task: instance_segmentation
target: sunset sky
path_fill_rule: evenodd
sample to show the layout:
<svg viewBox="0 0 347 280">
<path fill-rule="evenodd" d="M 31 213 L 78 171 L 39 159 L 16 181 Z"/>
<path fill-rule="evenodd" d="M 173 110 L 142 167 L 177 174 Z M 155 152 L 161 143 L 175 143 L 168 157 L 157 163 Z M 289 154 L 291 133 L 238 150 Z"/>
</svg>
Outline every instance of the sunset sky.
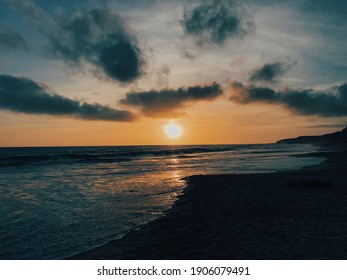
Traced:
<svg viewBox="0 0 347 280">
<path fill-rule="evenodd" d="M 0 146 L 145 145 L 271 143 L 279 139 L 301 135 L 325 133 L 342 129 L 347 123 L 347 2 L 343 0 L 243 0 L 184 0 L 171 1 L 139 0 L 94 0 L 80 1 L 58 0 L 0 0 Z M 171 137 L 165 132 L 170 122 L 182 129 L 177 137 Z"/>
</svg>

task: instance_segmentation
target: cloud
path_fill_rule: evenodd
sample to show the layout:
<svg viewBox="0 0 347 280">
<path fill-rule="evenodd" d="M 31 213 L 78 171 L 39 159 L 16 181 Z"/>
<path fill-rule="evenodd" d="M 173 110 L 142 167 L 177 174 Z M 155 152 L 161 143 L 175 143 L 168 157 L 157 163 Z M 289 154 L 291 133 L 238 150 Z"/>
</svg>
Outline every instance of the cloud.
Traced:
<svg viewBox="0 0 347 280">
<path fill-rule="evenodd" d="M 166 65 L 164 64 L 159 67 L 159 68 L 155 70 L 155 74 L 157 75 L 157 83 L 159 87 L 164 88 L 164 87 L 168 87 L 169 81 L 170 68 Z"/>
<path fill-rule="evenodd" d="M 278 82 L 278 79 L 291 69 L 294 64 L 289 64 L 282 62 L 277 62 L 273 63 L 269 63 L 265 64 L 261 67 L 251 72 L 250 81 L 255 82 L 269 82 L 271 83 Z"/>
<path fill-rule="evenodd" d="M 346 1 L 342 0 L 333 0 L 329 1 L 323 0 L 316 0 L 314 5 L 311 4 L 313 3 L 309 0 L 302 0 L 298 2 L 299 6 L 301 9 L 310 13 L 320 14 L 325 16 L 329 15 L 328 16 L 334 19 L 336 19 L 340 22 L 341 20 L 346 21 L 347 4 Z"/>
<path fill-rule="evenodd" d="M 231 101 L 242 104 L 247 104 L 256 102 L 261 103 L 265 103 L 281 105 L 292 111 L 301 115 L 318 115 L 322 117 L 336 117 L 347 116 L 347 83 L 329 89 L 325 91 L 318 91 L 311 89 L 289 89 L 289 88 L 279 91 L 266 87 L 257 87 L 254 85 L 245 85 L 235 81 L 231 86 L 232 95 L 230 98 Z"/>
<path fill-rule="evenodd" d="M 307 128 L 344 128 L 346 127 L 346 123 L 342 123 L 344 124 L 321 124 L 317 125 L 307 126 Z"/>
<path fill-rule="evenodd" d="M 116 12 L 106 8 L 97 8 L 86 11 L 82 11 L 63 21 L 52 17 L 32 2 L 25 0 L 16 1 L 12 0 L 5 0 L 9 3 L 17 10 L 31 20 L 34 25 L 49 41 L 49 45 L 48 49 L 52 57 L 64 60 L 71 65 L 80 66 L 87 63 L 93 66 L 95 75 L 106 77 L 125 83 L 131 83 L 142 75 L 142 68 L 144 63 L 141 51 L 138 46 L 136 39 L 125 22 Z"/>
<path fill-rule="evenodd" d="M 197 57 L 197 55 L 190 51 L 186 49 L 182 49 L 182 56 L 187 59 L 192 61 L 193 60 Z"/>
<path fill-rule="evenodd" d="M 29 49 L 28 45 L 24 38 L 23 39 L 22 35 L 16 32 L 9 30 L 6 28 L 1 28 L 0 26 L 0 51 L 1 49 L 12 50 L 21 50 L 28 51 Z"/>
<path fill-rule="evenodd" d="M 234 0 L 206 0 L 192 9 L 186 9 L 183 16 L 181 23 L 186 34 L 194 36 L 199 45 L 212 44 L 223 45 L 228 39 L 241 38 L 247 35 L 254 27 L 253 23 L 249 15 L 241 5 Z"/>
<path fill-rule="evenodd" d="M 223 90 L 219 84 L 215 83 L 205 86 L 196 86 L 185 88 L 182 87 L 176 90 L 170 89 L 166 89 L 159 91 L 133 92 L 127 93 L 125 97 L 119 102 L 124 105 L 136 107 L 140 109 L 144 115 L 155 117 L 164 116 L 176 116 L 184 114 L 178 110 L 181 109 L 192 103 L 199 101 L 210 101 L 223 94 Z"/>
<path fill-rule="evenodd" d="M 121 122 L 132 121 L 136 118 L 134 116 L 130 111 L 119 110 L 98 104 L 91 104 L 70 99 L 59 95 L 55 93 L 46 86 L 37 83 L 29 79 L 16 77 L 5 75 L 0 75 L 0 109 L 14 112 L 27 114 L 42 115 L 62 116 L 88 120 L 117 121 Z"/>
</svg>

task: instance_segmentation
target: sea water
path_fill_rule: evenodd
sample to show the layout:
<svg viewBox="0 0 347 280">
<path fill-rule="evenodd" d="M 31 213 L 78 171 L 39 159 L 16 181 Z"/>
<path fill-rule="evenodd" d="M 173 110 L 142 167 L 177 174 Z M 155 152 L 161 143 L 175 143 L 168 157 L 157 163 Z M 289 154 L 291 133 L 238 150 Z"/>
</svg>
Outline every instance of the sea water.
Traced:
<svg viewBox="0 0 347 280">
<path fill-rule="evenodd" d="M 118 147 L 0 148 L 0 259 L 62 259 L 106 243 L 111 240 L 120 238 L 130 230 L 162 216 L 164 211 L 170 208 L 185 187 L 184 177 L 199 174 L 264 173 L 299 168 L 321 162 L 323 158 L 305 157 L 293 157 L 293 155 L 314 152 L 319 148 L 308 145 L 270 145 L 229 145 L 207 146 L 142 146 Z"/>
</svg>

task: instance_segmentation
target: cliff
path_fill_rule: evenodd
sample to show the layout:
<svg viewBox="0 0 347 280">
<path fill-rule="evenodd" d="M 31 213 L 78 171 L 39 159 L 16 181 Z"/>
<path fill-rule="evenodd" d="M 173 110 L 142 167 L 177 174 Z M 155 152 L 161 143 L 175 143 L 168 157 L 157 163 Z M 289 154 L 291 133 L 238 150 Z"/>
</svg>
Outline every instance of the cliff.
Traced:
<svg viewBox="0 0 347 280">
<path fill-rule="evenodd" d="M 277 144 L 336 144 L 340 144 L 342 143 L 347 144 L 347 127 L 341 131 L 333 133 L 317 136 L 302 136 L 295 138 L 287 139 L 283 139 L 278 141 Z"/>
</svg>

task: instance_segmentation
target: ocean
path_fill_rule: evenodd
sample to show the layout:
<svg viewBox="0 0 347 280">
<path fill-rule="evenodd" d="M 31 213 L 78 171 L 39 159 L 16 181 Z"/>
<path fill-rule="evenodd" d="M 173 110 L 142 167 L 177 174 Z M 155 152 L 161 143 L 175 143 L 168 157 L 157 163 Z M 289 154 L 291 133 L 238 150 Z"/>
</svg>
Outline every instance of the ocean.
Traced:
<svg viewBox="0 0 347 280">
<path fill-rule="evenodd" d="M 182 178 L 191 175 L 204 174 L 259 173 L 287 170 L 320 163 L 324 158 L 308 157 L 296 157 L 292 155 L 316 152 L 318 147 L 307 145 L 227 145 L 205 146 L 145 146 L 113 147 L 69 147 L 25 148 L 0 148 L 0 259 L 62 259 L 101 245 L 118 238 L 146 223 L 162 216 L 164 211 L 170 208 L 181 194 L 186 184 Z"/>
</svg>

